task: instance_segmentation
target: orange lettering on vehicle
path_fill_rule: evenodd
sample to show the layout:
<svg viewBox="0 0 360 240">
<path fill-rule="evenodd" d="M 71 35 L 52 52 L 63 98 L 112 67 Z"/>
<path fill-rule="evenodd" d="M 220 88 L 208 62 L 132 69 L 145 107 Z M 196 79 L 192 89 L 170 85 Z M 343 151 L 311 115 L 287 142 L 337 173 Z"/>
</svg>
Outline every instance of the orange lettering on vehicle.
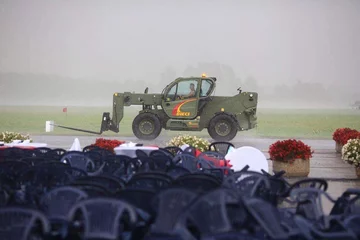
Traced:
<svg viewBox="0 0 360 240">
<path fill-rule="evenodd" d="M 184 101 L 183 101 L 178 104 L 173 108 L 172 113 L 173 116 L 189 116 L 192 114 L 189 112 L 183 112 L 182 113 L 181 108 L 184 104 L 197 100 L 195 99 L 189 99 Z"/>
<path fill-rule="evenodd" d="M 178 112 L 177 111 L 176 116 L 190 116 L 190 112 Z"/>
</svg>

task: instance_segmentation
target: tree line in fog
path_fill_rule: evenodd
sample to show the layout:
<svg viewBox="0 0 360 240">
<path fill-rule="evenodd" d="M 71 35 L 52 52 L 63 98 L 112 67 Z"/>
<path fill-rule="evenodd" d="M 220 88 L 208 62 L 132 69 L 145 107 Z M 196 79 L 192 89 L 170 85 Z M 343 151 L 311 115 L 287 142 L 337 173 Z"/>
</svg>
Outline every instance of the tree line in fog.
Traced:
<svg viewBox="0 0 360 240">
<path fill-rule="evenodd" d="M 171 67 L 167 67 L 159 77 L 158 79 L 125 79 L 111 80 L 103 79 L 88 81 L 85 79 L 73 79 L 59 76 L 38 74 L 4 73 L 0 73 L 0 105 L 21 105 L 25 104 L 34 105 L 110 105 L 113 92 L 143 92 L 146 87 L 149 87 L 149 92 L 160 93 L 166 85 L 178 77 L 200 76 L 204 72 L 209 76 L 217 77 L 217 87 L 214 95 L 230 96 L 237 93 L 236 89 L 240 86 L 243 91 L 254 91 L 259 93 L 259 101 L 263 106 L 267 106 L 267 103 L 275 105 L 284 103 L 293 104 L 308 104 L 321 106 L 326 105 L 342 106 L 346 107 L 353 102 L 359 100 L 359 86 L 339 85 L 324 84 L 319 82 L 309 82 L 301 80 L 295 80 L 280 84 L 248 76 L 244 78 L 237 77 L 232 67 L 227 65 L 216 63 L 198 63 L 198 66 L 188 66 L 182 73 L 178 73 Z"/>
</svg>

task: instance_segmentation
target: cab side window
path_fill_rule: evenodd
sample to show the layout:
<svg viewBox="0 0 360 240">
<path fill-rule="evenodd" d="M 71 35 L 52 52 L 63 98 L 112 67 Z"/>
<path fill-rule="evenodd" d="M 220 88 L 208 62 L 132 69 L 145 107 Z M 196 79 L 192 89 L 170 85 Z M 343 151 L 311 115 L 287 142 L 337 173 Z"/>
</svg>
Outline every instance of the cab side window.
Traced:
<svg viewBox="0 0 360 240">
<path fill-rule="evenodd" d="M 211 81 L 207 80 L 202 80 L 200 93 L 200 97 L 206 97 L 208 96 L 211 89 L 212 84 Z"/>
<path fill-rule="evenodd" d="M 195 97 L 196 96 L 197 88 L 197 81 L 195 80 L 185 80 L 187 81 L 182 81 L 178 83 L 178 87 L 177 94 L 178 97 L 183 96 L 189 96 L 193 91 L 194 95 L 191 97 Z"/>
<path fill-rule="evenodd" d="M 196 97 L 197 95 L 197 87 L 198 81 L 196 80 L 183 80 L 185 81 L 181 81 L 171 87 L 169 91 L 167 92 L 166 97 L 167 101 L 176 101 L 185 98 L 189 98 Z"/>
</svg>

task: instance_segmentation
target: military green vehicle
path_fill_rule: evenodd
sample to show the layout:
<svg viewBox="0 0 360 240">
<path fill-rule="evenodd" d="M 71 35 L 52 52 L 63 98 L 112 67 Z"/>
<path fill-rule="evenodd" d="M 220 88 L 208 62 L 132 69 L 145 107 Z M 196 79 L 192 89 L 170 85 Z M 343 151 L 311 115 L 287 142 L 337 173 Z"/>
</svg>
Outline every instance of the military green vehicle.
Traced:
<svg viewBox="0 0 360 240">
<path fill-rule="evenodd" d="M 213 77 L 202 76 L 196 77 L 177 78 L 163 89 L 162 93 L 148 93 L 148 88 L 146 88 L 144 93 L 135 93 L 127 92 L 113 94 L 113 105 L 112 120 L 109 112 L 104 112 L 101 125 L 100 134 L 105 131 L 119 132 L 119 125 L 124 115 L 124 106 L 141 105 L 142 109 L 134 119 L 132 125 L 132 130 L 134 134 L 138 139 L 147 140 L 152 140 L 158 137 L 162 129 L 176 131 L 201 131 L 206 128 L 211 138 L 217 141 L 230 141 L 236 136 L 238 131 L 242 131 L 251 129 L 255 127 L 257 123 L 257 118 L 256 114 L 257 110 L 258 94 L 255 92 L 242 92 L 240 88 L 237 89 L 239 93 L 233 96 L 214 96 L 217 78 Z M 65 127 L 66 128 L 81 131 L 92 132 L 89 131 Z"/>
</svg>

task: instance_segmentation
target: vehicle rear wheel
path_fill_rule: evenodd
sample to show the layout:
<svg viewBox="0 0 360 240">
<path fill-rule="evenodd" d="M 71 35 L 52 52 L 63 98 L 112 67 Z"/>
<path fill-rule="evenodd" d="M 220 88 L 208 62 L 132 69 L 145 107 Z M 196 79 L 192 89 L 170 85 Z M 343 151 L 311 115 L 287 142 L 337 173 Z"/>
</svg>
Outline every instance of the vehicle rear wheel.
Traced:
<svg viewBox="0 0 360 240">
<path fill-rule="evenodd" d="M 161 132 L 162 128 L 161 122 L 157 116 L 151 113 L 139 113 L 141 114 L 137 115 L 133 121 L 132 125 L 132 129 L 134 134 L 138 139 L 145 140 L 152 140 L 157 138 Z"/>
<path fill-rule="evenodd" d="M 231 141 L 237 134 L 238 129 L 237 128 L 237 124 L 234 119 L 230 116 L 226 114 L 221 114 L 214 116 L 210 121 L 209 125 L 207 129 L 209 134 L 214 140 L 219 141 Z"/>
</svg>

